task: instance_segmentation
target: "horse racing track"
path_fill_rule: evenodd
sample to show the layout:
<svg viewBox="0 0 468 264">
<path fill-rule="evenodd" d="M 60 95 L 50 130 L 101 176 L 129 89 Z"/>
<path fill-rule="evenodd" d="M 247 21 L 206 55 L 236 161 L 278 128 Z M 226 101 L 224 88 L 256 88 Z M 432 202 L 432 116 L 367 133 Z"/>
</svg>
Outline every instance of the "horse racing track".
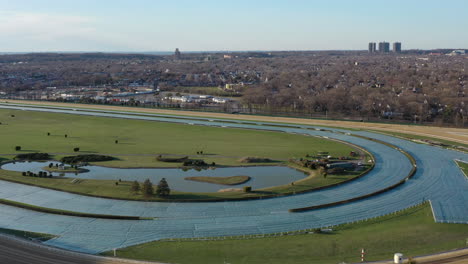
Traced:
<svg viewBox="0 0 468 264">
<path fill-rule="evenodd" d="M 4 181 L 0 181 L 0 198 L 43 207 L 90 213 L 154 217 L 154 220 L 122 220 L 87 218 L 42 213 L 0 204 L 0 227 L 5 228 L 52 234 L 58 237 L 45 242 L 45 244 L 71 250 L 95 254 L 115 248 L 121 248 L 150 241 L 172 238 L 214 237 L 276 233 L 331 226 L 363 220 L 389 214 L 429 201 L 431 205 L 435 222 L 468 224 L 468 181 L 456 164 L 454 160 L 468 161 L 468 154 L 409 141 L 377 133 L 342 129 L 260 122 L 159 115 L 155 114 L 139 114 L 122 112 L 78 110 L 63 108 L 0 105 L 0 108 L 63 113 L 78 115 L 88 115 L 115 118 L 182 123 L 197 125 L 264 130 L 324 137 L 348 142 L 366 148 L 375 158 L 375 167 L 371 172 L 360 178 L 341 185 L 301 194 L 265 199 L 242 201 L 187 203 L 167 202 L 148 202 L 117 200 L 85 196 Z"/>
</svg>

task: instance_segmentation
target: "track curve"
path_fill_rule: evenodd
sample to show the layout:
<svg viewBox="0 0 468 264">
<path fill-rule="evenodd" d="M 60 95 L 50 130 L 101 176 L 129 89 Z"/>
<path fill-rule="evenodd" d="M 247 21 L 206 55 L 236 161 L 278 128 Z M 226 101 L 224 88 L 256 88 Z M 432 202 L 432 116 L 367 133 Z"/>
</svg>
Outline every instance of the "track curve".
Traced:
<svg viewBox="0 0 468 264">
<path fill-rule="evenodd" d="M 411 162 L 399 151 L 375 142 L 346 135 L 349 131 L 342 129 L 334 129 L 330 131 L 321 131 L 309 126 L 280 126 L 270 123 L 215 120 L 197 118 L 189 123 L 205 125 L 269 130 L 329 137 L 350 142 L 368 149 L 379 161 L 372 172 L 362 178 L 344 185 L 311 193 L 265 200 L 234 202 L 202 203 L 185 204 L 177 203 L 146 203 L 127 201 L 120 201 L 87 197 L 6 182 L 0 182 L 0 197 L 55 208 L 71 207 L 89 212 L 111 213 L 116 212 L 142 216 L 165 216 L 156 221 L 121 221 L 102 219 L 80 219 L 73 217 L 51 215 L 4 206 L 0 206 L 0 227 L 11 228 L 59 235 L 58 238 L 50 240 L 46 244 L 82 252 L 95 253 L 164 238 L 217 236 L 271 233 L 335 225 L 374 217 L 394 212 L 430 200 L 433 208 L 435 219 L 441 222 L 451 222 L 468 223 L 468 182 L 453 161 L 456 158 L 468 161 L 468 154 L 418 144 L 384 135 L 360 131 L 351 133 L 378 139 L 401 148 L 414 156 L 418 165 L 418 170 L 412 179 L 390 191 L 347 204 L 298 214 L 288 213 L 288 209 L 313 203 L 321 204 L 368 193 L 380 186 L 386 186 L 405 178 L 412 167 Z M 187 123 L 186 117 L 182 119 L 153 116 L 144 116 L 103 113 L 103 116 L 112 117 Z M 72 114 L 86 114 L 85 111 L 68 111 Z M 48 109 L 33 109 L 37 111 L 47 111 Z M 60 109 L 53 109 L 51 111 L 67 111 Z"/>
</svg>

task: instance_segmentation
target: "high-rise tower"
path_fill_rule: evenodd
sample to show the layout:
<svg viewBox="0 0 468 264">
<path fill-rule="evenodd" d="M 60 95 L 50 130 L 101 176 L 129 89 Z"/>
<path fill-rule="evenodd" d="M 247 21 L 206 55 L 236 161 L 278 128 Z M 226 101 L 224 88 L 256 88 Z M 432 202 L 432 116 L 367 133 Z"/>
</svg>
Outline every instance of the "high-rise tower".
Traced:
<svg viewBox="0 0 468 264">
<path fill-rule="evenodd" d="M 369 53 L 375 53 L 376 51 L 376 43 L 374 42 L 370 42 L 368 48 Z"/>
<path fill-rule="evenodd" d="M 386 42 L 380 42 L 378 46 L 379 48 L 379 52 L 382 53 L 386 53 L 390 52 L 390 43 Z"/>
<path fill-rule="evenodd" d="M 402 52 L 401 51 L 401 43 L 399 42 L 394 42 L 393 45 L 393 52 L 398 53 Z"/>
</svg>

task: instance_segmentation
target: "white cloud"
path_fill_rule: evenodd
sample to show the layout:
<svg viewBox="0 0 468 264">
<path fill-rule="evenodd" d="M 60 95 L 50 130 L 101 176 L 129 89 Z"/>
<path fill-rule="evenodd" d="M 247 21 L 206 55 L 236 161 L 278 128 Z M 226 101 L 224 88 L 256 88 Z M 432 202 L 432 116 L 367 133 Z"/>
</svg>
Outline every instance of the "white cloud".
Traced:
<svg viewBox="0 0 468 264">
<path fill-rule="evenodd" d="M 138 48 L 138 42 L 131 42 L 123 35 L 101 28 L 99 19 L 93 17 L 72 15 L 67 15 L 40 13 L 32 13 L 4 12 L 0 12 L 0 51 L 89 51 L 112 50 L 129 50 Z"/>
</svg>

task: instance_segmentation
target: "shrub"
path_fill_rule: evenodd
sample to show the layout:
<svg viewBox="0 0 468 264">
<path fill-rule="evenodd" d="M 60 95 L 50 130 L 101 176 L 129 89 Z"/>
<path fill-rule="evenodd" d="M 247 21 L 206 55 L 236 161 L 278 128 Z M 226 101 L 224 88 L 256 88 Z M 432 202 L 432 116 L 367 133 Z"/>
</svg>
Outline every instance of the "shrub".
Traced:
<svg viewBox="0 0 468 264">
<path fill-rule="evenodd" d="M 274 161 L 268 158 L 251 157 L 245 157 L 239 160 L 242 163 L 265 163 L 272 162 Z"/>
<path fill-rule="evenodd" d="M 116 158 L 109 156 L 102 155 L 88 154 L 90 155 L 85 155 L 69 156 L 61 158 L 60 162 L 68 164 L 73 164 L 81 162 L 91 162 L 108 161 L 113 160 Z"/>
<path fill-rule="evenodd" d="M 50 136 L 50 132 L 49 133 L 48 131 L 47 136 Z"/>
<path fill-rule="evenodd" d="M 194 159 L 193 160 L 189 159 L 190 160 L 187 160 L 183 162 L 183 166 L 188 166 L 201 167 L 208 166 L 208 165 L 204 160 Z"/>
<path fill-rule="evenodd" d="M 50 159 L 50 157 L 48 153 L 26 153 L 24 154 L 19 154 L 15 156 L 15 159 L 24 160 L 46 160 Z"/>
<path fill-rule="evenodd" d="M 251 192 L 252 191 L 252 187 L 250 186 L 244 186 L 243 189 L 244 192 L 247 193 Z"/>
<path fill-rule="evenodd" d="M 16 146 L 15 149 L 16 151 L 20 151 L 21 150 L 21 146 Z"/>
<path fill-rule="evenodd" d="M 159 155 L 156 159 L 157 161 L 166 162 L 178 163 L 179 162 L 184 162 L 188 160 L 188 156 L 187 156 L 180 158 L 174 158 L 164 157 L 161 155 Z"/>
<path fill-rule="evenodd" d="M 72 150 L 74 150 L 74 152 L 79 152 L 80 150 L 80 148 L 76 147 Z"/>
<path fill-rule="evenodd" d="M 22 176 L 27 176 L 27 173 L 26 172 L 22 172 Z"/>
</svg>

